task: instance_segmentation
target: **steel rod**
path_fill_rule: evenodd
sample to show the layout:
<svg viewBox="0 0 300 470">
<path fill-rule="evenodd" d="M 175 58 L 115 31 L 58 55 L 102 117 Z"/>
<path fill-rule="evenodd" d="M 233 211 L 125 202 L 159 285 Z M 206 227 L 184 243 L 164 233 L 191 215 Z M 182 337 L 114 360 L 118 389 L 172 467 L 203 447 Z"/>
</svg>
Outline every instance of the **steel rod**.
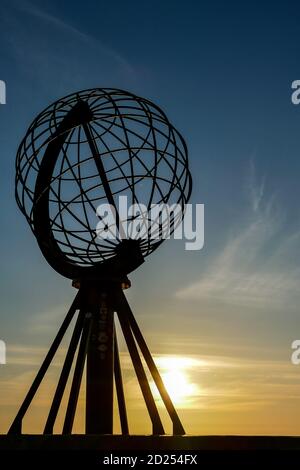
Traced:
<svg viewBox="0 0 300 470">
<path fill-rule="evenodd" d="M 83 321 L 83 316 L 84 314 L 82 310 L 80 310 L 71 339 L 59 380 L 54 396 L 44 430 L 44 434 L 53 434 L 53 429 L 66 386 L 74 358 L 75 353 L 77 348 L 81 333 L 82 329 Z"/>
<path fill-rule="evenodd" d="M 156 365 L 148 347 L 129 305 L 125 295 L 122 291 L 121 293 L 122 299 L 122 304 L 127 315 L 128 320 L 134 335 L 142 353 L 152 376 L 171 419 L 173 424 L 173 435 L 184 435 L 185 431 L 179 418 L 175 408 L 171 399 L 167 391 Z"/>
<path fill-rule="evenodd" d="M 80 344 L 75 368 L 73 378 L 69 399 L 67 407 L 63 429 L 63 434 L 71 434 L 73 426 L 78 400 L 84 367 L 85 364 L 87 351 L 91 332 L 92 320 L 92 314 L 88 312 L 85 315 Z"/>
<path fill-rule="evenodd" d="M 133 336 L 127 316 L 123 310 L 121 304 L 119 304 L 119 308 L 117 310 L 119 320 L 123 333 L 133 364 L 139 383 L 151 420 L 153 428 L 153 434 L 158 435 L 165 434 L 163 426 L 152 394 L 144 368 Z"/>
<path fill-rule="evenodd" d="M 69 326 L 78 307 L 79 296 L 79 292 L 78 292 L 52 344 L 37 374 L 22 404 L 7 434 L 22 434 L 22 421 L 37 391 L 49 367 L 66 332 Z"/>
<path fill-rule="evenodd" d="M 129 434 L 129 430 L 125 398 L 123 384 L 121 368 L 119 352 L 116 332 L 114 327 L 114 368 L 116 388 L 117 394 L 118 406 L 120 418 L 122 434 L 127 435 Z"/>
</svg>

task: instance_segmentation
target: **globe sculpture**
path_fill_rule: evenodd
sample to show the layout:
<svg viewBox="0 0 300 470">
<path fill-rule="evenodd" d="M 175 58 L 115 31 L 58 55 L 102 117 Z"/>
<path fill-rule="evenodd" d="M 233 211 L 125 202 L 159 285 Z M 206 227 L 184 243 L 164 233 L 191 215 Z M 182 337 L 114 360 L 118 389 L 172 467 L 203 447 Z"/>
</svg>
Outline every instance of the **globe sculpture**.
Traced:
<svg viewBox="0 0 300 470">
<path fill-rule="evenodd" d="M 71 382 L 62 433 L 67 435 L 72 432 L 84 370 L 86 366 L 86 434 L 113 434 L 113 392 L 115 383 L 122 434 L 129 434 L 126 405 L 114 318 L 117 315 L 147 408 L 152 424 L 153 434 L 164 434 L 164 428 L 150 386 L 142 359 L 144 359 L 172 421 L 174 434 L 184 434 L 184 430 L 123 291 L 131 285 L 127 275 L 141 265 L 144 261 L 181 223 L 185 205 L 189 199 L 192 185 L 188 164 L 187 147 L 181 135 L 171 124 L 162 110 L 150 101 L 123 90 L 96 88 L 71 94 L 49 106 L 33 121 L 18 149 L 16 161 L 16 198 L 18 206 L 25 216 L 48 263 L 60 274 L 71 279 L 78 292 L 62 325 L 10 429 L 10 433 L 21 433 L 23 419 L 53 359 L 72 320 L 76 315 L 76 322 L 44 429 L 44 434 L 52 434 L 67 386 Z M 182 210 L 169 211 L 174 204 Z M 120 201 L 126 205 L 126 211 L 121 208 Z"/>
</svg>

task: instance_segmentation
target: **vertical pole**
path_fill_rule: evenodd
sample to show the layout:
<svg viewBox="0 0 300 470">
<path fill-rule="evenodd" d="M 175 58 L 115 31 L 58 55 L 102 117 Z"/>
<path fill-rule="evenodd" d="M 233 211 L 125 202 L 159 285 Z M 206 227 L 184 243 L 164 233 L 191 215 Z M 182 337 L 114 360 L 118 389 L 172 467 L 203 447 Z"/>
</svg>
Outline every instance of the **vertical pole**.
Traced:
<svg viewBox="0 0 300 470">
<path fill-rule="evenodd" d="M 110 298 L 110 289 L 96 285 L 93 286 L 90 282 L 90 287 L 88 287 L 86 292 L 88 304 L 90 305 L 93 318 L 92 328 L 87 355 L 86 407 L 86 434 L 113 434 L 113 394 L 114 346 L 114 323 L 113 318 L 114 314 Z"/>
</svg>

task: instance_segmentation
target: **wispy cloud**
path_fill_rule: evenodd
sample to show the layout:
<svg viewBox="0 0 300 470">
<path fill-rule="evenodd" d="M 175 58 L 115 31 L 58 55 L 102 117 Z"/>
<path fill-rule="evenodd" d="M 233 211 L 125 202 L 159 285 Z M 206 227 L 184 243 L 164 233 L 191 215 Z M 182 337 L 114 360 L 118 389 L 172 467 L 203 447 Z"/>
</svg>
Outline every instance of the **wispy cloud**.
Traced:
<svg viewBox="0 0 300 470">
<path fill-rule="evenodd" d="M 102 83 L 111 73 L 115 76 L 121 75 L 130 78 L 134 77 L 135 71 L 126 58 L 99 38 L 85 32 L 63 19 L 27 1 L 23 2 L 14 1 L 4 6 L 5 13 L 0 20 L 0 35 L 3 42 L 10 50 L 11 57 L 15 57 L 18 68 L 22 68 L 22 73 L 28 75 L 30 80 L 39 81 L 40 86 L 51 87 L 51 81 L 59 93 L 59 88 L 78 86 L 78 82 L 86 80 L 90 85 L 93 76 Z"/>
<path fill-rule="evenodd" d="M 225 430 L 236 433 L 245 432 L 245 421 L 251 420 L 251 431 L 256 434 L 262 432 L 261 427 L 263 422 L 267 434 L 278 432 L 284 427 L 280 420 L 283 408 L 290 404 L 285 410 L 291 421 L 294 412 L 299 414 L 299 369 L 288 361 L 260 360 L 253 360 L 238 358 L 227 358 L 223 356 L 207 356 L 191 355 L 184 356 L 159 354 L 154 356 L 160 371 L 166 382 L 167 387 L 171 385 L 170 393 L 176 396 L 181 387 L 182 396 L 176 406 L 180 413 L 183 408 L 182 417 L 187 433 L 209 433 L 217 421 L 220 427 L 223 422 Z M 34 376 L 33 369 L 12 374 L 2 380 L 1 389 L 0 411 L 1 415 L 0 432 L 6 432 L 15 412 L 23 399 Z M 137 425 L 143 433 L 147 424 L 147 417 L 145 413 L 145 404 L 128 353 L 121 353 L 121 359 L 126 399 L 131 420 L 132 429 L 135 430 Z M 50 404 L 58 378 L 58 371 L 56 367 L 48 373 L 40 391 L 34 401 L 29 413 L 30 418 L 25 428 L 27 432 L 40 431 Z M 22 346 L 13 348 L 15 352 L 35 356 L 41 353 L 40 348 L 28 348 Z M 79 416 L 84 416 L 84 390 L 82 387 L 78 407 Z M 76 431 L 81 433 L 85 422 L 80 419 L 76 423 Z M 176 381 L 182 373 L 187 383 L 178 384 L 178 391 Z M 163 408 L 157 394 L 155 396 L 162 413 Z M 295 433 L 300 430 L 295 418 Z M 116 424 L 119 421 L 116 415 Z M 292 427 L 286 432 L 291 432 Z M 166 425 L 170 421 L 166 419 Z"/>
<path fill-rule="evenodd" d="M 256 169 L 253 157 L 250 161 L 247 185 L 248 192 L 251 205 L 253 212 L 256 212 L 260 210 L 265 190 L 265 177 L 258 181 L 256 173 Z"/>
<path fill-rule="evenodd" d="M 112 58 L 122 66 L 124 66 L 128 71 L 132 72 L 133 70 L 129 62 L 116 51 L 98 40 L 90 35 L 81 31 L 77 28 L 55 16 L 49 13 L 38 8 L 30 2 L 26 1 L 22 1 L 22 3 L 18 3 L 18 8 L 25 13 L 29 14 L 36 18 L 40 21 L 44 22 L 54 27 L 59 30 L 63 33 L 70 36 L 70 38 L 75 38 L 84 42 L 87 47 L 97 47 L 103 53 Z"/>
<path fill-rule="evenodd" d="M 295 308 L 300 299 L 299 289 L 300 269 L 296 264 L 286 262 L 300 249 L 300 230 L 287 234 L 282 235 L 284 223 L 284 216 L 274 198 L 266 195 L 264 179 L 258 180 L 254 164 L 251 160 L 247 185 L 249 200 L 247 210 L 241 216 L 240 225 L 232 234 L 220 253 L 215 258 L 211 264 L 209 270 L 197 281 L 183 288 L 176 293 L 177 298 L 188 300 L 212 299 L 226 303 L 244 306 L 267 307 L 286 307 L 287 302 L 292 309 L 294 300 Z"/>
<path fill-rule="evenodd" d="M 31 334 L 38 335 L 45 335 L 54 334 L 57 329 L 61 324 L 66 316 L 67 308 L 65 304 L 59 304 L 52 307 L 37 313 L 28 316 L 26 325 L 27 329 Z M 77 318 L 78 312 L 76 312 L 73 317 L 73 321 Z M 70 325 L 69 330 L 72 329 Z"/>
</svg>

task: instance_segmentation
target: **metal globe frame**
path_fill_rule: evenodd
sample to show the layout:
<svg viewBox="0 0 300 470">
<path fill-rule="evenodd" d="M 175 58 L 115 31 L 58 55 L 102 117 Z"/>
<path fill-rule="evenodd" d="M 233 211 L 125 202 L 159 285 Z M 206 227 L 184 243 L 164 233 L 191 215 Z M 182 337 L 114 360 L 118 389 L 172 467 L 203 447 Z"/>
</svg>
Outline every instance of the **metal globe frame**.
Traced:
<svg viewBox="0 0 300 470">
<path fill-rule="evenodd" d="M 114 317 L 117 315 L 152 424 L 153 434 L 164 434 L 165 430 L 148 379 L 143 360 L 147 366 L 173 424 L 173 434 L 184 434 L 184 429 L 123 291 L 131 285 L 127 275 L 141 265 L 147 257 L 162 243 L 164 230 L 168 225 L 170 234 L 181 221 L 191 192 L 192 182 L 188 166 L 187 147 L 182 137 L 159 107 L 150 101 L 123 90 L 96 88 L 71 94 L 46 108 L 31 124 L 18 150 L 16 161 L 16 202 L 27 220 L 48 263 L 60 274 L 71 279 L 78 292 L 10 428 L 9 433 L 21 434 L 23 420 L 74 317 L 76 322 L 44 428 L 44 434 L 53 434 L 59 410 L 69 382 L 70 388 L 62 434 L 72 433 L 84 371 L 86 366 L 86 434 L 113 434 L 113 399 L 115 383 L 122 434 L 129 434 L 126 404 Z M 126 195 L 132 203 L 138 205 L 143 221 L 140 232 L 133 237 L 124 236 L 124 224 L 129 222 L 130 216 L 126 220 L 118 213 L 117 202 L 120 195 Z M 95 229 L 97 204 L 108 203 L 115 209 L 114 227 L 118 231 L 114 240 L 99 237 Z M 154 222 L 150 215 L 152 204 L 180 204 L 182 210 L 178 217 L 175 213 L 160 215 Z"/>
<path fill-rule="evenodd" d="M 44 255 L 52 267 L 61 274 L 72 279 L 88 276 L 107 276 L 107 272 L 128 274 L 160 245 L 167 224 L 171 233 L 181 220 L 181 216 L 163 214 L 157 221 L 149 220 L 151 204 L 179 204 L 183 209 L 191 194 L 191 177 L 188 167 L 187 148 L 182 136 L 171 124 L 163 111 L 150 101 L 121 90 L 109 89 L 92 89 L 69 95 L 45 109 L 32 123 L 18 150 L 16 162 L 16 199 L 19 207 L 26 217 Z M 119 216 L 116 200 L 120 195 L 128 197 L 129 203 L 146 206 L 147 212 L 141 210 L 144 222 L 140 235 L 126 242 L 122 238 L 122 224 L 130 220 L 122 220 Z M 97 220 L 96 215 L 97 205 L 108 202 L 115 210 L 118 235 L 115 240 L 98 239 L 95 229 Z M 131 267 L 126 254 L 129 249 L 132 261 L 136 258 Z"/>
</svg>

